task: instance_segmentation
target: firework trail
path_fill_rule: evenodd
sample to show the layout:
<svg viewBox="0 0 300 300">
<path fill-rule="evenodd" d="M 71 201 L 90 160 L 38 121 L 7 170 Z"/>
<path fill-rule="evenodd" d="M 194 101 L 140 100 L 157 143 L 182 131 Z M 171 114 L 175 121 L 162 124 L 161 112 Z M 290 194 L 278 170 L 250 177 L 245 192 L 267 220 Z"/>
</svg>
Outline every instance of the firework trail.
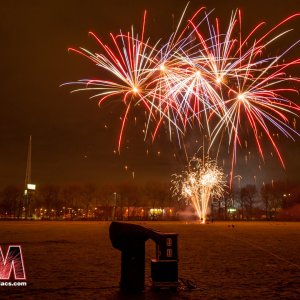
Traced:
<svg viewBox="0 0 300 300">
<path fill-rule="evenodd" d="M 190 201 L 202 223 L 206 222 L 207 211 L 212 198 L 219 198 L 223 195 L 226 184 L 226 179 L 222 169 L 218 167 L 216 161 L 210 159 L 207 157 L 202 159 L 194 158 L 190 160 L 187 170 L 180 174 L 174 174 L 172 180 L 172 189 L 173 195 L 180 198 L 184 198 Z"/>
</svg>

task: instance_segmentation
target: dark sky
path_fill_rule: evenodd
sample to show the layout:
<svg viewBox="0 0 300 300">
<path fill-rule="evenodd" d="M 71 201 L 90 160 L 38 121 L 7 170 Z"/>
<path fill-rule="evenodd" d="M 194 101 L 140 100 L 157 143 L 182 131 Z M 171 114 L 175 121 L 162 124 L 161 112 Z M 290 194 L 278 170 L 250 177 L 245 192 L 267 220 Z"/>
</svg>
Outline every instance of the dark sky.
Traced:
<svg viewBox="0 0 300 300">
<path fill-rule="evenodd" d="M 90 100 L 86 94 L 69 94 L 70 88 L 58 87 L 63 83 L 83 78 L 96 77 L 99 71 L 87 59 L 67 52 L 68 47 L 84 46 L 90 50 L 96 45 L 88 36 L 88 31 L 92 30 L 107 41 L 109 32 L 118 33 L 120 28 L 127 30 L 132 25 L 139 30 L 144 9 L 148 9 L 147 34 L 154 41 L 161 37 L 166 38 L 172 31 L 173 19 L 178 20 L 187 1 L 179 0 L 136 0 L 126 1 L 122 0 L 50 1 L 20 1 L 12 0 L 1 3 L 0 11 L 1 57 L 0 169 L 0 187 L 10 184 L 23 184 L 25 175 L 28 140 L 30 134 L 33 138 L 32 163 L 32 178 L 36 184 L 55 183 L 86 182 L 98 183 L 131 180 L 133 171 L 137 182 L 153 179 L 168 179 L 173 172 L 182 168 L 184 164 L 183 156 L 176 143 L 167 142 L 165 136 L 160 136 L 153 144 L 149 141 L 144 142 L 140 127 L 132 122 L 127 130 L 121 155 L 115 155 L 113 151 L 117 148 L 121 108 L 117 106 L 105 106 L 99 110 L 96 101 Z M 245 29 L 250 28 L 262 20 L 266 20 L 271 26 L 290 14 L 300 11 L 300 2 L 296 0 L 258 0 L 236 1 L 226 0 L 197 1 L 191 0 L 188 16 L 199 6 L 206 6 L 208 10 L 215 8 L 215 15 L 227 21 L 233 8 L 242 8 Z M 294 143 L 282 139 L 279 141 L 286 161 L 286 171 L 268 153 L 265 163 L 259 168 L 260 163 L 253 149 L 253 160 L 246 163 L 242 153 L 236 167 L 236 174 L 241 174 L 246 182 L 252 182 L 255 175 L 260 182 L 285 177 L 300 179 L 299 139 Z M 282 48 L 300 38 L 300 18 L 289 24 L 288 28 L 294 28 L 294 32 L 282 41 Z M 223 157 L 226 166 L 229 155 L 224 150 Z M 292 54 L 299 56 L 300 46 Z"/>
</svg>

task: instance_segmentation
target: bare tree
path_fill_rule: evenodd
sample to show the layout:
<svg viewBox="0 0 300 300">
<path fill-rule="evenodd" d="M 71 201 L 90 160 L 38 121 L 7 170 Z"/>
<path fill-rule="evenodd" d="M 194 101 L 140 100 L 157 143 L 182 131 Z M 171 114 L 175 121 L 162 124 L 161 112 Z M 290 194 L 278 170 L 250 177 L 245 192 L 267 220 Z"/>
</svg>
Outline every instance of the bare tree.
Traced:
<svg viewBox="0 0 300 300">
<path fill-rule="evenodd" d="M 12 186 L 9 186 L 5 187 L 1 194 L 1 198 L 0 207 L 4 214 L 11 215 L 14 217 L 18 215 L 21 209 L 22 204 L 20 200 L 21 198 L 22 193 L 20 188 L 10 185 Z"/>
<path fill-rule="evenodd" d="M 261 196 L 264 206 L 266 218 L 267 219 L 269 220 L 273 218 L 272 207 L 272 197 L 273 199 L 272 190 L 272 185 L 270 184 L 264 184 L 261 188 Z"/>
<path fill-rule="evenodd" d="M 167 205 L 168 201 L 170 201 L 169 197 L 170 193 L 169 188 L 170 190 L 170 186 L 164 183 L 157 181 L 150 181 L 145 184 L 143 191 L 148 201 L 148 202 L 152 208 L 159 207 L 163 207 Z"/>
<path fill-rule="evenodd" d="M 89 209 L 92 202 L 95 196 L 96 192 L 96 187 L 92 184 L 84 184 L 82 187 L 81 191 L 82 201 L 85 206 L 86 216 L 87 218 L 89 214 Z"/>
<path fill-rule="evenodd" d="M 138 206 L 140 197 L 140 192 L 137 186 L 130 182 L 126 182 L 121 184 L 118 186 L 118 193 L 120 197 L 121 217 L 122 219 L 123 217 L 123 206 L 127 207 L 127 218 L 129 221 L 130 215 L 130 207 L 134 207 Z"/>
<path fill-rule="evenodd" d="M 242 212 L 243 218 L 246 214 L 246 218 L 248 219 L 253 217 L 253 207 L 255 203 L 256 198 L 255 197 L 257 193 L 257 190 L 255 185 L 247 184 L 249 185 L 247 185 L 241 189 L 240 203 L 241 205 Z"/>
<path fill-rule="evenodd" d="M 265 210 L 266 218 L 269 219 L 275 218 L 279 210 L 287 208 L 292 206 L 300 202 L 300 191 L 297 183 L 289 181 L 274 181 L 274 182 L 266 184 L 261 188 L 261 196 L 264 204 Z"/>
<path fill-rule="evenodd" d="M 80 201 L 81 191 L 81 186 L 77 184 L 72 184 L 65 186 L 62 191 L 63 205 L 65 208 L 69 213 L 71 217 L 72 220 L 77 209 Z"/>
<path fill-rule="evenodd" d="M 119 196 L 117 192 L 117 188 L 113 185 L 108 183 L 102 186 L 100 191 L 101 195 L 102 205 L 105 207 L 104 212 L 104 216 L 105 220 L 107 220 L 112 217 L 113 221 L 116 217 L 116 208 L 118 204 Z"/>
<path fill-rule="evenodd" d="M 39 200 L 39 201 L 42 205 L 42 206 L 46 208 L 48 212 L 48 215 L 52 215 L 52 217 L 57 217 L 58 213 L 58 212 L 61 208 L 60 189 L 60 187 L 55 185 L 44 185 L 39 188 L 38 196 Z M 51 214 L 50 212 L 51 210 L 55 210 L 55 214 Z"/>
</svg>

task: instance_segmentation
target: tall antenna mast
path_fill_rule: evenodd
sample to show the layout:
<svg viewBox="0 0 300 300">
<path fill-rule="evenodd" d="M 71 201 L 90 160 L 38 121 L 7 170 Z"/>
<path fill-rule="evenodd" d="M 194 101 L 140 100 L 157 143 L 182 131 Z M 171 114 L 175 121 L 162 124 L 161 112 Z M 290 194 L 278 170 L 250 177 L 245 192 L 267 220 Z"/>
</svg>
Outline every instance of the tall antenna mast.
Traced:
<svg viewBox="0 0 300 300">
<path fill-rule="evenodd" d="M 32 137 L 30 134 L 29 141 L 28 149 L 27 164 L 26 168 L 25 183 L 25 189 L 27 189 L 27 185 L 31 183 L 31 152 L 32 144 L 31 146 L 32 142 Z"/>
<path fill-rule="evenodd" d="M 25 219 L 29 218 L 27 217 L 32 217 L 31 210 L 31 204 L 33 197 L 34 199 L 34 194 L 36 187 L 36 185 L 31 182 L 31 159 L 32 141 L 32 137 L 30 134 L 29 141 L 28 151 L 27 162 L 25 180 L 24 199 L 24 205 L 23 209 L 25 210 Z"/>
</svg>

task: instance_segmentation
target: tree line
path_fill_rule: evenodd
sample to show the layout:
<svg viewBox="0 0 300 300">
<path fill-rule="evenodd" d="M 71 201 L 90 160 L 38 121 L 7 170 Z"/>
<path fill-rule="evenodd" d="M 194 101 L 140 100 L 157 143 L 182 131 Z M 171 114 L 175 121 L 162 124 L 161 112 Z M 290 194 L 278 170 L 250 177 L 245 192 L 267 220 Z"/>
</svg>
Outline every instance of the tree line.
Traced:
<svg viewBox="0 0 300 300">
<path fill-rule="evenodd" d="M 300 220 L 300 186 L 298 183 L 286 180 L 282 181 L 279 180 L 264 184 L 259 188 L 253 184 L 248 184 L 239 188 L 236 187 L 226 192 L 223 199 L 211 203 L 216 205 L 211 209 L 219 219 L 225 219 L 232 218 L 244 220 L 262 219 L 271 220 L 281 219 L 290 220 Z"/>
<path fill-rule="evenodd" d="M 141 219 L 166 217 L 172 219 L 182 216 L 193 218 L 193 211 L 189 199 L 177 199 L 172 195 L 170 183 L 152 181 L 138 185 L 131 181 L 118 184 L 106 183 L 99 187 L 92 184 L 69 184 L 63 185 L 47 184 L 39 186 L 35 192 L 27 191 L 26 195 L 23 188 L 12 185 L 4 187 L 0 193 L 0 217 L 5 218 L 21 218 L 34 216 L 39 218 L 50 219 L 62 218 L 75 219 L 93 218 L 100 219 Z M 221 199 L 211 199 L 210 212 L 210 218 L 223 220 L 230 219 L 239 219 L 243 220 L 264 219 L 270 220 L 279 219 L 300 219 L 300 188 L 298 184 L 290 181 L 275 181 L 263 185 L 259 190 L 256 185 L 246 185 L 239 188 L 235 187 L 227 190 Z"/>
<path fill-rule="evenodd" d="M 127 209 L 127 218 L 137 214 L 131 209 L 134 207 L 158 208 L 173 207 L 177 206 L 175 199 L 171 197 L 169 184 L 164 182 L 152 181 L 142 185 L 138 185 L 131 182 L 125 182 L 118 184 L 112 184 L 108 183 L 98 187 L 93 184 L 67 184 L 62 186 L 52 184 L 40 185 L 35 192 L 29 191 L 24 195 L 24 190 L 20 187 L 11 185 L 4 187 L 0 194 L 0 216 L 9 216 L 13 218 L 17 218 L 35 215 L 54 218 L 59 216 L 66 215 L 72 218 L 79 217 L 103 217 L 107 219 L 111 218 L 113 213 L 110 208 L 115 208 L 114 217 L 122 218 Z"/>
</svg>

